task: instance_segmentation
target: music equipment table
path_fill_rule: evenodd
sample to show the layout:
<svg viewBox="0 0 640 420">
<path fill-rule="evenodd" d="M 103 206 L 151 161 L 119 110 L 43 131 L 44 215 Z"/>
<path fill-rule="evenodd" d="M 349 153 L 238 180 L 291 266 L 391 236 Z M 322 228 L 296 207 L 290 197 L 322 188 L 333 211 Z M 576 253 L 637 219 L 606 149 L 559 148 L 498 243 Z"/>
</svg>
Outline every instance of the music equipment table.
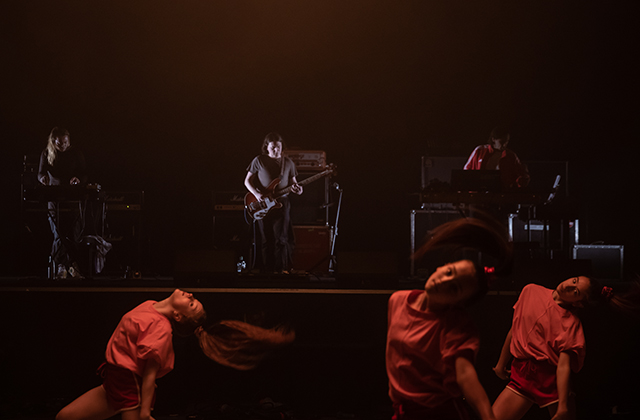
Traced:
<svg viewBox="0 0 640 420">
<path fill-rule="evenodd" d="M 49 202 L 74 201 L 88 199 L 98 199 L 100 195 L 100 188 L 92 184 L 87 185 L 65 185 L 43 186 L 39 186 L 35 188 L 23 190 L 23 201 L 28 202 Z"/>
<path fill-rule="evenodd" d="M 420 194 L 420 199 L 422 203 L 440 203 L 463 204 L 507 205 L 539 205 L 544 203 L 549 196 L 549 193 L 530 193 L 514 192 L 506 193 L 484 192 L 458 192 L 452 191 L 450 192 L 424 192 Z"/>
</svg>

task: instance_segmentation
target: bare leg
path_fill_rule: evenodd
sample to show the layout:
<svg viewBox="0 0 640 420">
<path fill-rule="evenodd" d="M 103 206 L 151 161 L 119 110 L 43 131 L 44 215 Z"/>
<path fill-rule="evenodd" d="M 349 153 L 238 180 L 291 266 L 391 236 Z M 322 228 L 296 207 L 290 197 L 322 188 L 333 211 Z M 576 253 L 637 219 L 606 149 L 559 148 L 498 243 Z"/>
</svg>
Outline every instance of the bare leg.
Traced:
<svg viewBox="0 0 640 420">
<path fill-rule="evenodd" d="M 56 416 L 56 420 L 104 420 L 115 415 L 116 411 L 109 407 L 107 400 L 106 393 L 101 385 L 86 392 L 61 410 Z"/>
<path fill-rule="evenodd" d="M 497 398 L 493 404 L 492 409 L 497 420 L 519 420 L 524 416 L 533 404 L 532 402 L 520 395 L 515 393 L 509 388 L 505 388 Z"/>
<path fill-rule="evenodd" d="M 121 416 L 122 420 L 140 420 L 140 409 L 139 407 L 131 410 L 126 410 L 121 412 Z M 150 420 L 154 420 L 154 419 L 151 415 Z"/>
<path fill-rule="evenodd" d="M 574 394 L 570 394 L 569 397 L 568 403 L 569 415 L 568 419 L 573 420 L 576 418 L 576 406 Z M 557 411 L 558 405 L 558 403 L 555 403 L 547 407 L 550 415 L 553 419 Z"/>
</svg>

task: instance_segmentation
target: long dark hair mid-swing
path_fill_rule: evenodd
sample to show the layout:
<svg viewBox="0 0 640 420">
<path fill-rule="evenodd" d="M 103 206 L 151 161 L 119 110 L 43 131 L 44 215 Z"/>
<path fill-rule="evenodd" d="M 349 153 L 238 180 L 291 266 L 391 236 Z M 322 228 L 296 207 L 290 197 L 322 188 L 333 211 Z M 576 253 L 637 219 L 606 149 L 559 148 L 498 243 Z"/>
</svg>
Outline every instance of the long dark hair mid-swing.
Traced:
<svg viewBox="0 0 640 420">
<path fill-rule="evenodd" d="M 196 329 L 196 333 L 202 350 L 207 357 L 225 366 L 240 370 L 249 370 L 255 368 L 264 359 L 275 350 L 293 342 L 295 338 L 294 331 L 284 327 L 279 327 L 267 329 L 236 320 L 227 320 L 218 322 L 208 327 Z"/>
<path fill-rule="evenodd" d="M 439 226 L 432 230 L 430 236 L 425 242 L 414 254 L 412 258 L 419 259 L 429 252 L 437 249 L 446 248 L 453 250 L 465 248 L 471 248 L 490 255 L 499 261 L 501 266 L 505 266 L 510 262 L 512 255 L 512 247 L 505 230 L 498 222 L 487 217 L 482 219 L 467 217 L 448 222 Z"/>
<path fill-rule="evenodd" d="M 479 281 L 480 289 L 472 300 L 484 295 L 488 289 L 491 278 L 508 274 L 512 267 L 512 246 L 505 228 L 499 222 L 487 215 L 482 215 L 482 219 L 469 217 L 459 219 L 445 223 L 432 230 L 430 236 L 425 242 L 412 256 L 413 260 L 422 259 L 425 255 L 438 251 L 442 258 L 452 261 L 458 259 L 471 259 L 474 264 Z M 485 261 L 491 259 L 490 276 L 485 273 Z M 462 257 L 470 254 L 475 256 L 472 258 Z"/>
<path fill-rule="evenodd" d="M 603 286 L 597 278 L 587 277 L 589 281 L 589 291 L 587 303 L 591 305 L 598 305 L 605 304 L 622 313 L 640 320 L 640 278 L 637 277 L 625 283 L 624 287 L 619 285 L 613 287 Z"/>
<path fill-rule="evenodd" d="M 240 370 L 249 370 L 254 368 L 272 352 L 293 342 L 295 338 L 295 333 L 292 329 L 282 326 L 269 329 L 234 320 L 227 320 L 219 321 L 207 326 L 204 325 L 208 314 L 203 310 L 191 317 L 185 317 L 178 321 L 171 319 L 174 334 L 185 337 L 195 334 L 203 352 L 207 357 L 225 366 Z"/>
</svg>

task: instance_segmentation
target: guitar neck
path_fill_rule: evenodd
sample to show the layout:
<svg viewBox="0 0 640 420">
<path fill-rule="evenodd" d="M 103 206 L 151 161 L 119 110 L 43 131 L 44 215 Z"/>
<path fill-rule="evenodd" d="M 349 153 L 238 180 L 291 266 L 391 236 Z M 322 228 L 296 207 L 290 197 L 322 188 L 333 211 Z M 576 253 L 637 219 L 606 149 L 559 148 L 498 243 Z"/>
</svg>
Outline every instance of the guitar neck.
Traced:
<svg viewBox="0 0 640 420">
<path fill-rule="evenodd" d="M 297 185 L 303 186 L 323 177 L 327 175 L 333 171 L 331 168 L 322 172 L 307 178 L 298 182 Z M 274 198 L 278 198 L 291 192 L 292 186 L 288 186 L 288 187 L 275 191 Z"/>
</svg>

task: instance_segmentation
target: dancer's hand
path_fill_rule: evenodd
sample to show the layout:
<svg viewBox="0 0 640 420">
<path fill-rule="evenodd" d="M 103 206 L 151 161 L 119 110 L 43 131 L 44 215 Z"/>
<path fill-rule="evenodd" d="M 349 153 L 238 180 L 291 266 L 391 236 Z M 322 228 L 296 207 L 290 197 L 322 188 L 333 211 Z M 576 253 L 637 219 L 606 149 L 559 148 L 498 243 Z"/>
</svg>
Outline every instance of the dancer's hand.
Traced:
<svg viewBox="0 0 640 420">
<path fill-rule="evenodd" d="M 497 366 L 493 368 L 493 369 L 496 374 L 500 379 L 507 380 L 510 378 L 510 370 L 505 367 Z"/>
</svg>

